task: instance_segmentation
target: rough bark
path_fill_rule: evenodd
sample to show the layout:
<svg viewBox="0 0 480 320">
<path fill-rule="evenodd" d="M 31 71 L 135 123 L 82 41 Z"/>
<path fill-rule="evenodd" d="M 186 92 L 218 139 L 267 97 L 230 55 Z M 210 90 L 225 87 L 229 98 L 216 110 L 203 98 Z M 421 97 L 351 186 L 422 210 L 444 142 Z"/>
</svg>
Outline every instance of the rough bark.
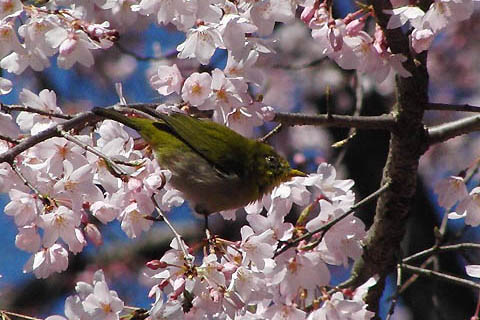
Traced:
<svg viewBox="0 0 480 320">
<path fill-rule="evenodd" d="M 385 28 L 388 18 L 383 11 L 390 2 L 375 0 L 369 2 L 374 5 L 377 21 L 383 29 L 392 52 L 404 54 L 408 59 L 404 64 L 405 68 L 411 72 L 412 76 L 407 78 L 397 77 L 396 84 L 396 103 L 392 111 L 396 121 L 395 129 L 391 131 L 389 149 L 381 184 L 391 181 L 391 187 L 378 198 L 373 225 L 369 230 L 364 245 L 364 252 L 361 258 L 355 263 L 352 276 L 346 284 L 353 286 L 358 286 L 372 276 L 378 274 L 380 278 L 376 286 L 370 289 L 366 299 L 369 305 L 369 310 L 378 311 L 378 303 L 385 284 L 385 277 L 394 270 L 400 256 L 400 244 L 405 234 L 407 222 L 416 188 L 417 170 L 420 157 L 428 149 L 427 134 L 423 124 L 424 107 L 428 102 L 428 75 L 426 67 L 426 54 L 414 57 L 410 55 L 407 36 L 399 29 L 389 30 Z"/>
</svg>

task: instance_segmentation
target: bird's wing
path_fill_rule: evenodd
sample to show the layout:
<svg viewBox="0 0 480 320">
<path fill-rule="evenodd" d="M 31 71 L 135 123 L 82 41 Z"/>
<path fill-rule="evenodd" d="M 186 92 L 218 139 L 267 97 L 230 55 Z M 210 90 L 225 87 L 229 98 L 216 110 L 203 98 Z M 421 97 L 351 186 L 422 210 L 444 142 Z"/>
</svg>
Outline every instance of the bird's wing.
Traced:
<svg viewBox="0 0 480 320">
<path fill-rule="evenodd" d="M 251 144 L 251 141 L 230 129 L 220 124 L 207 120 L 201 120 L 179 113 L 173 113 L 175 114 L 160 116 L 164 122 L 153 123 L 158 129 L 165 130 L 168 126 L 168 131 L 181 140 L 210 163 L 216 169 L 227 175 L 235 174 L 241 176 L 245 174 L 248 158 L 248 151 Z"/>
</svg>

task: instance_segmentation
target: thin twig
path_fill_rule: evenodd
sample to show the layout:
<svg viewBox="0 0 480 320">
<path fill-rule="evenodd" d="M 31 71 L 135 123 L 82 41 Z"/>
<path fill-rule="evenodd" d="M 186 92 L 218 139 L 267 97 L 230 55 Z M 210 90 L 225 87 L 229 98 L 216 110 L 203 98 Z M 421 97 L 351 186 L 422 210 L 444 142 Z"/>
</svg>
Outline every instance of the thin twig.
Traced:
<svg viewBox="0 0 480 320">
<path fill-rule="evenodd" d="M 27 186 L 44 204 L 48 204 L 49 202 L 48 198 L 46 197 L 31 183 L 28 180 L 23 174 L 18 167 L 15 162 L 14 162 L 10 164 L 10 165 L 12 169 L 17 175 L 26 187 Z"/>
<path fill-rule="evenodd" d="M 462 286 L 474 289 L 480 289 L 480 285 L 473 281 L 468 280 L 436 271 L 421 268 L 402 263 L 400 265 L 403 270 L 411 272 L 421 276 L 424 276 L 429 278 L 433 278 L 441 280 Z"/>
<path fill-rule="evenodd" d="M 264 142 L 266 141 L 274 135 L 279 133 L 282 129 L 283 127 L 282 123 L 280 123 L 273 129 L 264 136 L 262 138 L 258 139 L 260 142 Z"/>
<path fill-rule="evenodd" d="M 415 274 L 414 274 L 408 278 L 401 287 L 398 293 L 399 296 L 413 284 L 420 276 L 421 275 Z M 427 268 L 432 262 L 433 264 L 433 256 L 431 256 L 420 265 L 420 268 Z"/>
<path fill-rule="evenodd" d="M 128 174 L 120 167 L 109 157 L 98 150 L 84 143 L 67 132 L 62 129 L 62 125 L 58 125 L 58 129 L 62 136 L 67 140 L 79 146 L 102 159 L 107 163 L 107 167 L 110 167 L 115 171 L 111 173 L 117 177 L 123 180 Z"/>
<path fill-rule="evenodd" d="M 432 247 L 412 255 L 403 259 L 402 260 L 403 263 L 409 263 L 417 259 L 430 256 L 436 254 L 436 253 L 440 253 L 458 250 L 469 249 L 480 249 L 480 244 L 472 243 L 461 243 L 459 244 L 442 246 L 438 247 Z"/>
<path fill-rule="evenodd" d="M 68 120 L 73 118 L 73 116 L 69 115 L 51 112 L 42 110 L 27 106 L 19 105 L 6 105 L 2 103 L 0 103 L 0 110 L 9 113 L 13 111 L 21 111 L 39 114 L 44 116 L 58 118 Z"/>
<path fill-rule="evenodd" d="M 276 251 L 274 257 L 275 257 L 286 251 L 290 248 L 294 246 L 303 240 L 310 238 L 314 235 L 318 233 L 323 231 L 325 233 L 332 227 L 337 223 L 364 205 L 368 203 L 373 200 L 384 192 L 390 187 L 391 183 L 389 181 L 385 184 L 376 191 L 357 203 L 349 210 L 322 226 L 311 232 L 309 232 L 297 238 L 292 241 L 287 243 L 287 244 Z"/>
<path fill-rule="evenodd" d="M 402 269 L 399 264 L 398 266 L 397 264 L 397 276 L 396 287 L 395 292 L 392 297 L 392 301 L 389 310 L 386 320 L 390 320 L 394 313 L 396 305 L 398 301 L 400 286 L 401 288 L 402 276 Z"/>
<path fill-rule="evenodd" d="M 193 266 L 191 257 L 186 249 L 181 235 L 179 234 L 171 223 L 166 216 L 162 211 L 157 201 L 154 196 L 154 195 L 151 196 L 152 200 L 155 206 L 156 211 L 163 220 L 167 225 L 174 235 L 174 236 L 178 243 L 184 255 L 184 258 L 187 263 L 190 267 Z"/>
<path fill-rule="evenodd" d="M 355 137 L 357 132 L 356 128 L 350 128 L 348 136 L 344 139 L 333 144 L 332 147 L 336 148 L 343 147 L 343 148 L 339 153 L 335 161 L 334 167 L 337 167 L 341 164 L 345 156 L 348 149 L 348 143 Z M 356 82 L 355 93 L 355 108 L 353 116 L 360 116 L 361 112 L 363 108 L 363 98 L 364 94 L 362 85 L 361 80 L 361 75 L 358 70 L 355 75 Z"/>
<path fill-rule="evenodd" d="M 34 317 L 21 314 L 4 310 L 0 310 L 0 315 L 3 314 L 10 316 L 14 316 L 20 318 L 30 320 L 42 320 L 42 319 Z"/>
<path fill-rule="evenodd" d="M 327 115 L 327 119 L 331 120 L 333 112 L 332 111 L 331 94 L 331 90 L 329 85 L 327 85 L 325 91 L 325 100 Z"/>
<path fill-rule="evenodd" d="M 425 110 L 434 110 L 449 111 L 453 111 L 474 112 L 480 112 L 480 106 L 475 106 L 467 104 L 459 105 L 454 104 L 434 103 L 429 103 L 425 105 Z"/>
<path fill-rule="evenodd" d="M 0 140 L 3 140 L 9 143 L 15 144 L 15 145 L 20 143 L 20 141 L 9 137 L 8 136 L 0 135 Z"/>
<path fill-rule="evenodd" d="M 327 115 L 312 115 L 288 113 L 276 113 L 273 121 L 281 123 L 287 126 L 305 125 L 309 125 L 331 127 L 357 128 L 362 129 L 394 130 L 395 124 L 395 117 L 390 114 L 386 114 L 378 116 L 359 116 L 331 115 L 330 119 Z"/>
</svg>

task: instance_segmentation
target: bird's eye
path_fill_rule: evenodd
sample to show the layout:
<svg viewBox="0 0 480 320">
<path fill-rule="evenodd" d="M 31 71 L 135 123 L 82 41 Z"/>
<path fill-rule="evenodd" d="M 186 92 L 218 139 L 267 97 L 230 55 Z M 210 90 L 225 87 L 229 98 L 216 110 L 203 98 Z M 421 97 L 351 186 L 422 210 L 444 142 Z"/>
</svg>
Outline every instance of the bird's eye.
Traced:
<svg viewBox="0 0 480 320">
<path fill-rule="evenodd" d="M 271 163 L 275 162 L 275 157 L 270 155 L 268 156 L 267 156 L 264 158 L 268 161 L 267 162 Z"/>
<path fill-rule="evenodd" d="M 277 157 L 270 155 L 266 155 L 265 158 L 267 165 L 270 170 L 278 170 L 278 169 L 280 166 L 280 164 Z"/>
</svg>

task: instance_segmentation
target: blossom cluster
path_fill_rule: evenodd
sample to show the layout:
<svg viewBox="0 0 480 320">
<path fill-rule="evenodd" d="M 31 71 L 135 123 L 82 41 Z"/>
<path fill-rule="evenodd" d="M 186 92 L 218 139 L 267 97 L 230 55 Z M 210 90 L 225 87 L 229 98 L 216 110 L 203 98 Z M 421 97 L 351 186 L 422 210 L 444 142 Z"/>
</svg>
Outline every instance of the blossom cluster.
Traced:
<svg viewBox="0 0 480 320">
<path fill-rule="evenodd" d="M 451 176 L 442 180 L 436 185 L 435 190 L 438 196 L 438 204 L 447 210 L 454 208 L 454 211 L 448 214 L 448 218 L 455 219 L 465 218 L 465 223 L 475 227 L 480 225 L 480 187 L 475 187 L 469 193 L 463 177 L 455 176 Z"/>
<path fill-rule="evenodd" d="M 25 5 L 19 0 L 3 0 L 0 9 L 0 67 L 18 75 L 29 67 L 36 71 L 40 71 L 50 66 L 49 57 L 58 54 L 57 65 L 69 69 L 78 62 L 89 68 L 94 62 L 93 50 L 110 48 L 118 38 L 118 31 L 111 28 L 108 19 L 119 28 L 132 27 L 139 17 L 163 25 L 171 24 L 186 35 L 185 41 L 177 46 L 178 59 L 195 59 L 206 66 L 216 50 L 226 50 L 228 59 L 224 70 L 216 69 L 209 73 L 191 73 L 184 79 L 176 66 L 161 65 L 151 80 L 151 84 L 161 95 L 180 94 L 184 103 L 202 110 L 214 110 L 213 119 L 247 135 L 252 135 L 254 127 L 261 125 L 272 117 L 272 108 L 263 104 L 259 98 L 252 97 L 249 88 L 265 85 L 265 79 L 258 61 L 261 56 L 274 53 L 272 35 L 276 23 L 289 23 L 294 21 L 297 9 L 302 10 L 301 19 L 309 29 L 322 54 L 332 59 L 345 69 L 356 69 L 373 77 L 378 81 L 383 81 L 392 70 L 402 76 L 407 77 L 411 75 L 402 64 L 407 58 L 400 54 L 391 52 L 382 29 L 377 25 L 373 36 L 364 31 L 366 22 L 373 14 L 372 9 L 365 7 L 342 18 L 333 19 L 327 0 L 274 0 L 254 1 L 196 0 L 163 1 L 149 0 L 136 1 L 126 0 L 98 0 L 92 1 L 64 0 L 48 1 L 42 6 Z M 413 49 L 418 52 L 428 49 L 434 36 L 448 24 L 468 18 L 473 10 L 473 0 L 451 1 L 439 0 L 434 2 L 426 13 L 416 6 L 407 6 L 406 1 L 394 1 L 388 28 L 397 28 L 408 22 L 415 28 L 411 36 Z M 13 83 L 0 77 L 0 94 L 9 93 Z"/>
<path fill-rule="evenodd" d="M 92 284 L 82 281 L 78 282 L 75 288 L 76 294 L 68 297 L 65 302 L 65 314 L 68 319 L 114 319 L 123 309 L 125 305 L 114 290 L 109 290 L 109 288 L 102 270 L 97 270 L 93 276 Z M 51 316 L 46 319 L 49 320 L 62 320 L 66 318 L 59 316 Z"/>
<path fill-rule="evenodd" d="M 237 0 L 139 0 L 52 0 L 38 6 L 28 5 L 18 0 L 0 0 L 0 68 L 19 75 L 28 68 L 39 72 L 50 66 L 50 57 L 57 55 L 57 66 L 68 69 L 78 63 L 86 67 L 94 65 L 94 51 L 109 49 L 118 38 L 118 31 L 109 25 L 121 20 L 123 27 L 132 26 L 139 17 L 164 25 L 172 25 L 187 35 L 185 41 L 177 46 L 178 59 L 193 59 L 206 66 L 218 48 L 227 52 L 226 66 L 222 69 L 212 67 L 209 72 L 182 73 L 176 64 L 160 65 L 150 80 L 152 87 L 162 96 L 177 95 L 184 106 L 213 111 L 213 120 L 227 125 L 245 135 L 252 135 L 254 128 L 273 118 L 273 108 L 262 103 L 261 95 L 254 97 L 253 92 L 266 85 L 265 75 L 261 72 L 262 56 L 274 53 L 272 35 L 276 24 L 294 21 L 297 10 L 301 12 L 301 19 L 324 55 L 332 59 L 342 68 L 359 70 L 382 82 L 392 71 L 404 77 L 412 76 L 401 64 L 408 58 L 390 50 L 383 30 L 376 24 L 373 36 L 366 32 L 366 21 L 374 15 L 368 7 L 335 20 L 326 0 Z M 351 292 L 327 289 L 331 281 L 330 266 L 345 266 L 362 255 L 361 242 L 366 233 L 362 221 L 352 215 L 343 216 L 354 205 L 353 181 L 337 179 L 335 168 L 323 162 L 315 173 L 283 183 L 262 199 L 245 207 L 248 224 L 241 229 L 241 241 L 233 242 L 213 236 L 205 243 L 203 255 L 200 259 L 186 243 L 173 240 L 169 252 L 147 263 L 149 270 L 146 274 L 153 284 L 149 294 L 156 299 L 148 314 L 153 319 L 199 319 L 204 318 L 237 319 L 368 319 L 373 317 L 362 300 L 363 287 Z M 68 267 L 69 255 L 82 252 L 89 241 L 97 245 L 102 244 L 102 235 L 97 222 L 105 224 L 118 220 L 127 237 L 135 238 L 151 228 L 158 210 L 167 211 L 183 203 L 182 194 L 169 185 L 171 173 L 158 165 L 148 148 L 141 148 L 121 124 L 106 119 L 93 130 L 62 132 L 63 136 L 42 141 L 17 156 L 13 164 L 0 163 L 0 192 L 9 193 L 10 200 L 4 212 L 12 217 L 18 230 L 15 243 L 18 248 L 32 254 L 23 269 L 39 278 L 45 278 Z M 387 28 L 399 28 L 408 22 L 413 29 L 410 37 L 412 49 L 417 53 L 429 49 L 435 35 L 449 24 L 469 18 L 473 10 L 473 0 L 435 0 L 427 11 L 411 5 L 410 1 L 392 0 L 393 9 L 385 12 L 391 15 Z M 0 153 L 6 152 L 25 137 L 39 134 L 47 128 L 56 127 L 61 131 L 64 115 L 53 91 L 44 90 L 37 94 L 25 89 L 20 94 L 20 104 L 37 112 L 22 111 L 14 118 L 11 114 L 0 112 Z M 109 290 L 102 273 L 98 271 L 92 284 L 78 283 L 75 294 L 66 300 L 67 319 L 116 319 L 123 311 L 123 303 L 114 291 Z M 450 177 L 439 185 L 440 204 L 448 209 L 461 200 L 451 218 L 466 217 L 466 224 L 480 225 L 480 188 L 473 189 L 469 195 L 462 177 Z M 294 205 L 303 210 L 295 224 L 285 220 Z M 0 95 L 12 90 L 12 81 L 0 77 Z M 226 219 L 235 219 L 235 211 L 221 212 Z M 324 231 L 324 225 L 336 221 Z M 159 110 L 172 107 L 163 105 Z"/>
<path fill-rule="evenodd" d="M 417 54 L 429 49 L 436 35 L 437 35 L 449 25 L 461 21 L 468 19 L 472 15 L 474 8 L 474 0 L 436 0 L 431 3 L 427 11 L 424 11 L 416 6 L 411 6 L 409 0 L 391 0 L 394 9 L 385 11 L 391 15 L 388 23 L 387 28 L 392 29 L 401 27 L 408 22 L 412 30 L 409 37 L 411 47 Z"/>
<path fill-rule="evenodd" d="M 118 34 L 115 30 L 109 29 L 109 22 L 106 21 L 100 24 L 86 22 L 87 12 L 80 7 L 76 8 L 49 9 L 45 7 L 26 6 L 19 0 L 3 0 L 0 9 L 0 40 L 2 44 L 0 54 L 0 66 L 9 72 L 19 74 L 29 67 L 36 71 L 40 71 L 50 66 L 49 57 L 58 53 L 57 64 L 63 68 L 69 69 L 77 62 L 87 67 L 93 66 L 94 58 L 91 50 L 106 49 L 112 46 L 113 42 L 118 38 Z M 16 21 L 24 16 L 28 19 L 16 29 Z M 22 44 L 19 40 L 17 33 L 23 39 Z M 48 5 L 53 6 L 53 3 Z"/>
<path fill-rule="evenodd" d="M 329 265 L 347 265 L 350 259 L 356 259 L 362 254 L 361 241 L 365 235 L 365 228 L 362 222 L 353 215 L 341 220 L 325 233 L 316 233 L 322 226 L 343 214 L 353 205 L 354 195 L 351 190 L 354 181 L 336 179 L 335 168 L 325 163 L 319 166 L 317 173 L 282 184 L 260 201 L 246 207 L 248 225 L 241 228 L 241 241 L 233 242 L 216 237 L 208 241 L 206 254 L 198 264 L 193 263 L 197 258 L 192 255 L 186 256 L 176 240 L 172 241 L 171 248 L 162 258 L 147 263 L 151 271 L 147 273 L 154 283 L 150 293 L 157 297 L 150 312 L 153 319 L 205 319 L 209 318 L 244 319 L 315 319 L 337 317 L 344 319 L 369 319 L 374 315 L 367 310 L 359 292 L 345 292 L 327 293 L 326 289 L 331 279 Z M 306 208 L 296 224 L 284 221 L 293 204 Z M 290 247 L 288 242 L 309 231 L 313 236 Z M 305 311 L 308 305 L 315 310 L 309 314 Z M 266 215 L 259 214 L 263 209 L 267 211 Z"/>
<path fill-rule="evenodd" d="M 155 196 L 162 210 L 184 203 L 178 192 L 167 185 L 159 191 L 159 187 L 166 184 L 170 176 L 170 172 L 159 168 L 157 162 L 149 158 L 143 158 L 141 152 L 134 149 L 134 142 L 121 125 L 113 121 L 104 121 L 95 131 L 97 136 L 82 134 L 73 136 L 75 143 L 63 138 L 53 138 L 37 144 L 16 158 L 17 173 L 6 163 L 0 164 L 0 192 L 8 192 L 10 199 L 4 210 L 6 214 L 12 216 L 18 229 L 16 240 L 17 247 L 32 254 L 23 271 L 32 272 L 39 278 L 48 277 L 51 273 L 65 270 L 68 265 L 68 251 L 75 254 L 82 251 L 87 243 L 87 236 L 96 244 L 101 243 L 101 233 L 92 221 L 93 217 L 105 224 L 116 219 L 120 221 L 122 230 L 131 238 L 138 237 L 142 231 L 148 230 L 153 222 L 143 216 L 153 213 L 154 207 L 150 197 Z M 19 113 L 15 120 L 18 127 L 12 126 L 11 115 L 0 113 L 2 121 L 9 125 L 2 126 L 1 134 L 17 139 L 20 135 L 33 135 L 50 126 L 59 125 L 63 120 L 24 111 Z M 20 93 L 20 99 L 23 105 L 47 112 L 52 112 L 61 115 L 62 111 L 56 104 L 56 96 L 53 91 L 43 90 L 38 96 L 26 89 Z M 121 161 L 131 164 L 124 169 L 129 178 L 123 179 L 112 170 L 110 163 L 94 154 L 86 151 L 84 146 L 93 146 L 111 161 Z M 14 144 L 1 140 L 0 149 L 4 153 Z M 24 182 L 28 181 L 30 188 Z"/>
<path fill-rule="evenodd" d="M 359 258 L 362 252 L 361 242 L 365 235 L 365 225 L 352 214 L 338 221 L 325 232 L 319 232 L 323 226 L 347 212 L 354 205 L 353 181 L 337 179 L 335 169 L 324 162 L 318 167 L 318 171 L 305 177 L 298 177 L 275 188 L 272 193 L 245 208 L 249 224 L 241 229 L 242 241 L 233 242 L 213 237 L 206 246 L 207 253 L 198 264 L 193 256 L 184 254 L 189 251 L 186 244 L 172 243 L 172 249 L 157 260 L 147 264 L 153 271 L 148 275 L 154 283 L 151 293 L 157 297 L 151 312 L 153 318 L 169 317 L 187 317 L 196 318 L 222 314 L 232 318 L 263 318 L 269 315 L 291 313 L 300 319 L 307 318 L 305 307 L 327 300 L 337 312 L 345 312 L 344 303 L 356 305 L 348 310 L 368 314 L 361 299 L 356 300 L 339 294 L 327 295 L 324 287 L 330 283 L 329 265 L 347 266 L 350 260 Z M 24 268 L 24 272 L 33 272 L 38 278 L 45 278 L 55 272 L 63 272 L 68 266 L 69 252 L 75 254 L 81 252 L 89 241 L 98 245 L 102 243 L 102 235 L 94 219 L 105 225 L 114 220 L 120 221 L 122 230 L 131 238 L 137 237 L 152 226 L 156 209 L 166 211 L 183 203 L 182 195 L 169 184 L 170 172 L 159 167 L 148 148 L 137 146 L 122 124 L 104 119 L 91 134 L 79 132 L 65 132 L 63 137 L 52 138 L 34 145 L 17 157 L 13 166 L 6 163 L 0 165 L 0 192 L 9 192 L 10 201 L 5 208 L 5 214 L 12 216 L 18 229 L 16 247 L 32 254 Z M 61 129 L 62 117 L 45 116 L 38 113 L 21 111 L 14 120 L 10 114 L 0 113 L 2 121 L 10 126 L 0 126 L 0 134 L 9 135 L 14 139 L 36 134 L 54 125 Z M 56 96 L 53 91 L 43 90 L 37 95 L 25 88 L 19 97 L 23 105 L 49 114 L 62 115 L 62 111 L 56 104 Z M 296 224 L 284 220 L 294 204 L 305 210 Z M 86 300 L 73 298 L 66 302 L 85 307 L 72 309 L 85 311 Z M 0 141 L 2 153 L 13 146 L 12 142 Z M 294 244 L 290 242 L 307 233 L 311 236 Z M 221 212 L 225 217 L 233 219 L 235 212 Z M 109 291 L 101 284 L 101 295 L 107 295 Z M 253 312 L 252 305 L 258 305 Z"/>
</svg>

